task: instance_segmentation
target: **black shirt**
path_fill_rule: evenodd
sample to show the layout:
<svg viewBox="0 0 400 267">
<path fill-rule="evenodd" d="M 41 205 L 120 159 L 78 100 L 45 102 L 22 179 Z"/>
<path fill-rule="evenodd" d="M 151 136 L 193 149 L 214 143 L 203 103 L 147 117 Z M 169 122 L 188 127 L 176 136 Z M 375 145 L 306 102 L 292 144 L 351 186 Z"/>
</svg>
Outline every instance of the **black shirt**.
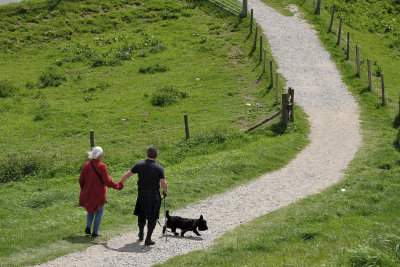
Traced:
<svg viewBox="0 0 400 267">
<path fill-rule="evenodd" d="M 151 191 L 158 192 L 160 187 L 160 179 L 164 179 L 164 171 L 163 167 L 154 160 L 146 159 L 145 161 L 139 162 L 134 165 L 131 170 L 133 174 L 137 173 L 139 178 L 137 183 L 139 191 Z"/>
</svg>

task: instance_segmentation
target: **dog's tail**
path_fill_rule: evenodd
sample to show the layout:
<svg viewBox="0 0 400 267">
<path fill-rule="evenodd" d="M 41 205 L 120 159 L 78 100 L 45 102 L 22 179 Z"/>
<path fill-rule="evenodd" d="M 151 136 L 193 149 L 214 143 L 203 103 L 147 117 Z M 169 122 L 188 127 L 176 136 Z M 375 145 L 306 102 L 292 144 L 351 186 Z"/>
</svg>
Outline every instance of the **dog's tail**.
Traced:
<svg viewBox="0 0 400 267">
<path fill-rule="evenodd" d="M 166 210 L 166 218 L 169 219 L 172 217 L 169 215 L 169 210 Z"/>
</svg>

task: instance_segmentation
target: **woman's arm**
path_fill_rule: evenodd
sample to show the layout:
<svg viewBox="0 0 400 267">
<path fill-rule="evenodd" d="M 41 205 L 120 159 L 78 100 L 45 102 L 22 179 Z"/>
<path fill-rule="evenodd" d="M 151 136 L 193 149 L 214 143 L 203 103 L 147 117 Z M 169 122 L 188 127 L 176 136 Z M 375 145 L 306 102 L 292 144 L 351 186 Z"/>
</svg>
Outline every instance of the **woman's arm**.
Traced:
<svg viewBox="0 0 400 267">
<path fill-rule="evenodd" d="M 117 183 L 112 180 L 108 173 L 108 170 L 106 165 L 104 164 L 103 166 L 105 175 L 102 175 L 103 180 L 105 185 L 110 188 L 119 189 L 117 190 L 122 190 L 124 186 L 122 183 Z"/>
<path fill-rule="evenodd" d="M 79 180 L 80 188 L 82 189 L 84 185 L 85 181 L 85 176 L 84 174 L 85 164 L 82 168 Z"/>
</svg>

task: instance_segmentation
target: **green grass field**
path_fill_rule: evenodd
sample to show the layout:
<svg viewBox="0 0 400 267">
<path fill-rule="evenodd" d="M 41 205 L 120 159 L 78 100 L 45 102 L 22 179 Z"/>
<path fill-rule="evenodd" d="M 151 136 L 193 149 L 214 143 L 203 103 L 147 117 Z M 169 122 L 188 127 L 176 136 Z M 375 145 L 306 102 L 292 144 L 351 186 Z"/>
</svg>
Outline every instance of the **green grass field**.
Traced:
<svg viewBox="0 0 400 267">
<path fill-rule="evenodd" d="M 169 260 L 165 265 L 172 266 L 314 266 L 399 266 L 400 262 L 400 194 L 399 125 L 398 106 L 400 78 L 398 74 L 400 70 L 399 1 L 338 1 L 322 0 L 322 9 L 320 17 L 313 15 L 316 1 L 298 1 L 264 0 L 266 4 L 270 5 L 286 14 L 285 4 L 294 3 L 300 6 L 305 18 L 314 25 L 324 46 L 331 54 L 342 74 L 344 80 L 359 103 L 362 123 L 363 144 L 346 172 L 346 178 L 336 185 L 319 194 L 315 195 L 259 218 L 226 234 L 207 250 L 195 252 Z M 345 41 L 339 47 L 336 43 L 338 27 L 337 16 L 334 25 L 334 33 L 328 33 L 332 3 L 336 3 L 339 13 L 344 18 L 343 41 L 347 32 L 351 32 L 351 42 L 350 61 L 346 61 L 344 52 Z M 361 46 L 362 70 L 361 78 L 356 78 L 355 55 L 355 43 Z M 367 92 L 368 82 L 366 68 L 367 57 L 373 62 L 373 92 Z M 387 106 L 381 107 L 380 78 L 376 77 L 382 72 L 385 76 L 385 81 Z M 384 22 L 390 22 L 390 30 Z"/>
<path fill-rule="evenodd" d="M 250 133 L 243 130 L 279 110 L 280 104 L 275 102 L 275 94 L 267 75 L 263 75 L 257 52 L 251 53 L 252 38 L 249 34 L 249 19 L 240 19 L 204 1 L 140 1 L 136 0 L 96 1 L 54 1 L 33 0 L 0 7 L 0 179 L 0 265 L 23 265 L 40 263 L 103 241 L 118 234 L 134 230 L 137 226 L 132 212 L 136 196 L 136 179 L 130 179 L 121 193 L 110 189 L 101 229 L 103 237 L 93 240 L 83 236 L 86 211 L 77 205 L 79 192 L 78 177 L 89 147 L 89 130 L 95 130 L 95 144 L 103 147 L 110 175 L 117 181 L 136 161 L 144 159 L 146 146 L 156 144 L 160 150 L 159 162 L 164 166 L 169 188 L 169 208 L 173 210 L 246 182 L 264 173 L 283 167 L 308 143 L 307 137 L 309 126 L 305 114 L 296 106 L 296 121 L 285 126 L 277 120 Z M 189 114 L 190 140 L 185 140 L 183 114 Z M 284 79 L 279 90 L 284 92 Z"/>
</svg>

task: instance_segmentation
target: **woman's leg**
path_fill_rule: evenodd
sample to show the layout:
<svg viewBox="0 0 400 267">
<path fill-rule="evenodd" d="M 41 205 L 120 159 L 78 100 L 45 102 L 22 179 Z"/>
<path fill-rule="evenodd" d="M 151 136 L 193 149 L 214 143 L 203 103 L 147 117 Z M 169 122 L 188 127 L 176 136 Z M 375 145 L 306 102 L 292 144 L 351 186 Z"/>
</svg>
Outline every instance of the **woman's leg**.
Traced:
<svg viewBox="0 0 400 267">
<path fill-rule="evenodd" d="M 92 214 L 87 213 L 87 228 L 91 229 L 95 213 L 94 215 L 94 213 Z"/>
<path fill-rule="evenodd" d="M 94 219 L 93 234 L 98 234 L 98 232 L 102 218 L 104 209 L 104 204 L 101 208 L 94 213 L 95 218 Z"/>
</svg>

